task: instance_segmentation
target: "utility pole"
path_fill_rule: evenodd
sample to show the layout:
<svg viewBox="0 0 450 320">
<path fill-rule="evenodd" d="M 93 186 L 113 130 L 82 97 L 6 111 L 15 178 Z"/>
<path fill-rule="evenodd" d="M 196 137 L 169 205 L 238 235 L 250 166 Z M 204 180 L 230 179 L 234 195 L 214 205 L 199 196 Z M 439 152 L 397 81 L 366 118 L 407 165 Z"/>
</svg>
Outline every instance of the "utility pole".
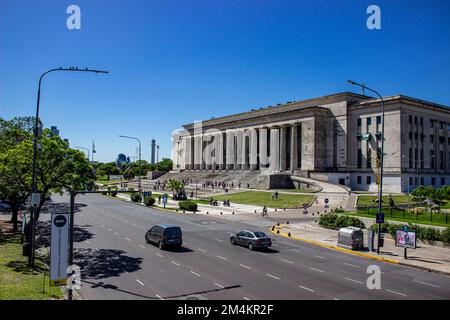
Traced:
<svg viewBox="0 0 450 320">
<path fill-rule="evenodd" d="M 384 160 L 384 133 L 385 117 L 384 100 L 382 96 L 376 91 L 362 84 L 357 83 L 351 80 L 346 81 L 353 85 L 360 86 L 362 89 L 366 89 L 376 94 L 381 100 L 382 123 L 381 134 L 381 144 L 380 176 L 379 192 L 378 201 L 378 205 L 377 224 L 378 222 L 377 234 L 378 238 L 377 253 L 378 255 L 380 253 L 381 225 L 381 221 L 384 221 L 384 215 L 382 211 L 382 202 L 383 182 Z"/>
<path fill-rule="evenodd" d="M 30 226 L 31 244 L 29 259 L 29 265 L 34 266 L 34 254 L 35 238 L 34 240 L 35 232 L 35 218 L 37 214 L 37 203 L 40 197 L 37 191 L 36 182 L 36 172 L 37 154 L 39 134 L 40 130 L 39 125 L 39 116 L 40 104 L 41 86 L 43 77 L 47 74 L 51 72 L 61 71 L 68 72 L 91 72 L 99 74 L 100 73 L 105 74 L 110 73 L 107 71 L 97 70 L 85 68 L 86 69 L 80 69 L 75 67 L 65 68 L 59 67 L 61 68 L 56 68 L 45 71 L 39 78 L 37 100 L 36 112 L 34 129 L 33 148 L 32 173 L 32 184 L 31 188 L 32 198 L 32 206 L 30 216 Z"/>
</svg>

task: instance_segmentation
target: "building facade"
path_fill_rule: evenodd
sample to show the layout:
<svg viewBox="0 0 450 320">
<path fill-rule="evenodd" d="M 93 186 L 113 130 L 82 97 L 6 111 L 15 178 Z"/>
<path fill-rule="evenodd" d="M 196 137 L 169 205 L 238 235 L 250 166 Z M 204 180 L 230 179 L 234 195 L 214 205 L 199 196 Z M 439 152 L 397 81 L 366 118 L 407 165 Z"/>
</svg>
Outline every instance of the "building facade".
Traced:
<svg viewBox="0 0 450 320">
<path fill-rule="evenodd" d="M 252 171 L 261 175 L 288 175 L 301 176 L 348 186 L 354 190 L 376 191 L 378 187 L 381 155 L 381 129 L 382 123 L 381 100 L 362 95 L 345 92 L 317 98 L 258 109 L 252 111 L 185 125 L 173 135 L 172 159 L 174 164 L 173 169 L 179 171 L 189 170 L 200 171 Z M 437 187 L 450 183 L 450 107 L 399 95 L 383 98 L 385 109 L 384 180 L 383 187 L 386 192 L 405 192 L 419 185 L 433 185 Z"/>
</svg>

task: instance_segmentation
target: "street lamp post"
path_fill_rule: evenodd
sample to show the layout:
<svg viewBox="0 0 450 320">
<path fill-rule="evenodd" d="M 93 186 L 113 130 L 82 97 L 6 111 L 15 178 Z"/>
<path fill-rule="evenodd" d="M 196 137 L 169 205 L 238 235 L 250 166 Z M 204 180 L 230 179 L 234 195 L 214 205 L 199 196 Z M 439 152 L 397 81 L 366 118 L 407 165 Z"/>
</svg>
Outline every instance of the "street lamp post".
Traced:
<svg viewBox="0 0 450 320">
<path fill-rule="evenodd" d="M 377 254 L 381 253 L 380 252 L 381 222 L 380 222 L 382 215 L 382 196 L 383 182 L 384 160 L 384 129 L 385 119 L 384 100 L 382 96 L 376 91 L 368 87 L 363 84 L 357 83 L 351 80 L 346 81 L 353 85 L 361 87 L 362 89 L 366 89 L 374 93 L 381 99 L 382 113 L 382 118 L 381 141 L 381 145 L 380 175 L 379 188 L 378 211 L 378 226 L 377 231 L 378 241 L 377 250 Z"/>
<path fill-rule="evenodd" d="M 87 150 L 88 154 L 88 158 L 87 156 L 88 161 L 90 161 L 90 150 L 88 148 L 77 146 L 74 147 L 76 148 L 86 150 Z"/>
<path fill-rule="evenodd" d="M 35 231 L 35 221 L 34 221 L 36 213 L 38 198 L 37 190 L 36 185 L 36 173 L 37 145 L 39 129 L 39 118 L 40 102 L 41 86 L 42 80 L 45 75 L 49 73 L 58 71 L 73 72 L 86 72 L 101 73 L 106 74 L 110 72 L 106 71 L 99 70 L 84 68 L 86 69 L 80 69 L 75 67 L 65 68 L 60 67 L 52 69 L 46 71 L 40 76 L 38 86 L 37 104 L 34 129 L 33 148 L 32 173 L 32 183 L 31 187 L 32 199 L 32 207 L 30 217 L 30 228 L 31 248 L 29 258 L 29 264 L 34 268 L 34 249 L 35 243 L 34 239 Z"/>
<path fill-rule="evenodd" d="M 136 140 L 139 142 L 139 165 L 142 166 L 141 159 L 141 142 L 139 138 L 129 136 L 119 135 L 119 137 L 124 138 L 126 138 Z M 141 175 L 139 175 L 138 178 L 138 191 L 141 192 Z"/>
</svg>

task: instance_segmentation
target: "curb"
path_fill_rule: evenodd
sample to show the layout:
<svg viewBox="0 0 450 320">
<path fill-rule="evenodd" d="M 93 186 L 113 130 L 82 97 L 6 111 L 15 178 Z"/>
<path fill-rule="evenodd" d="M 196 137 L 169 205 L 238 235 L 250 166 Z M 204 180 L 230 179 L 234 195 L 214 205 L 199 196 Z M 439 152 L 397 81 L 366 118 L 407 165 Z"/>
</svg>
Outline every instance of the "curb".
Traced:
<svg viewBox="0 0 450 320">
<path fill-rule="evenodd" d="M 400 265 L 404 264 L 399 261 L 391 259 L 375 256 L 368 254 L 360 252 L 350 250 L 336 246 L 323 243 L 318 241 L 305 239 L 300 237 L 293 236 L 289 236 L 288 234 L 281 232 L 282 228 L 287 224 L 280 224 L 280 226 L 275 226 L 274 230 L 270 226 L 269 230 L 271 233 L 285 237 L 291 239 L 299 240 L 305 242 L 323 247 L 351 254 L 360 256 L 371 259 L 390 263 Z M 278 234 L 275 230 L 281 231 Z M 408 267 L 412 265 L 406 264 Z"/>
</svg>

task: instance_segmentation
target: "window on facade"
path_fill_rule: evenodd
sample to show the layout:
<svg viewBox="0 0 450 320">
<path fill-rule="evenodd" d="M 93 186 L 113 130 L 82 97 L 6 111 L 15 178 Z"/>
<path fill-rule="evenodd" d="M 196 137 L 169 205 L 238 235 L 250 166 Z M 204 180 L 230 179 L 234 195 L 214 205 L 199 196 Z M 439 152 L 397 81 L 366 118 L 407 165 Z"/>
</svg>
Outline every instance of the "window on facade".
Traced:
<svg viewBox="0 0 450 320">
<path fill-rule="evenodd" d="M 409 140 L 413 139 L 412 138 L 412 133 L 413 132 L 409 131 Z"/>
<path fill-rule="evenodd" d="M 435 169 L 435 165 L 434 152 L 433 150 L 430 150 L 430 167 L 431 169 Z"/>
<path fill-rule="evenodd" d="M 418 123 L 418 118 L 416 115 L 414 118 L 414 124 L 417 125 Z"/>
<path fill-rule="evenodd" d="M 412 115 L 409 115 L 409 124 L 412 124 Z"/>
<path fill-rule="evenodd" d="M 423 119 L 424 118 L 420 117 L 420 125 L 423 126 Z"/>
<path fill-rule="evenodd" d="M 362 167 L 362 149 L 358 149 L 358 160 L 357 158 L 358 164 L 357 162 L 358 168 L 360 168 Z"/>
<path fill-rule="evenodd" d="M 444 186 L 445 184 L 445 177 L 441 177 L 441 186 Z"/>
<path fill-rule="evenodd" d="M 360 118 L 358 118 L 357 121 L 357 126 L 360 127 L 361 127 L 362 123 L 362 119 Z"/>
<path fill-rule="evenodd" d="M 371 153 L 371 149 L 368 149 L 367 152 L 367 168 L 371 168 L 372 166 L 372 160 Z"/>
<path fill-rule="evenodd" d="M 370 185 L 372 180 L 371 177 L 372 176 L 367 176 L 366 179 L 366 184 Z"/>
<path fill-rule="evenodd" d="M 357 183 L 359 186 L 362 182 L 362 177 L 361 176 L 357 176 Z"/>
<path fill-rule="evenodd" d="M 413 178 L 411 177 L 409 177 L 409 185 L 411 186 L 413 183 Z"/>
<path fill-rule="evenodd" d="M 444 122 L 440 122 L 440 129 L 443 129 L 444 127 Z"/>
<path fill-rule="evenodd" d="M 420 184 L 422 185 L 426 184 L 424 182 L 424 177 L 421 177 L 420 180 Z"/>
<path fill-rule="evenodd" d="M 435 177 L 432 177 L 431 180 L 431 185 L 433 185 L 434 187 L 436 180 L 435 182 Z"/>
<path fill-rule="evenodd" d="M 434 143 L 434 135 L 430 135 L 430 143 Z"/>
<path fill-rule="evenodd" d="M 434 121 L 432 120 L 430 120 L 430 128 L 434 128 Z"/>
<path fill-rule="evenodd" d="M 378 125 L 381 125 L 381 121 L 382 117 L 381 116 L 377 116 L 376 119 Z"/>
<path fill-rule="evenodd" d="M 439 158 L 440 164 L 440 170 L 443 170 L 444 168 L 444 152 L 441 150 L 439 153 L 440 160 Z"/>
</svg>

